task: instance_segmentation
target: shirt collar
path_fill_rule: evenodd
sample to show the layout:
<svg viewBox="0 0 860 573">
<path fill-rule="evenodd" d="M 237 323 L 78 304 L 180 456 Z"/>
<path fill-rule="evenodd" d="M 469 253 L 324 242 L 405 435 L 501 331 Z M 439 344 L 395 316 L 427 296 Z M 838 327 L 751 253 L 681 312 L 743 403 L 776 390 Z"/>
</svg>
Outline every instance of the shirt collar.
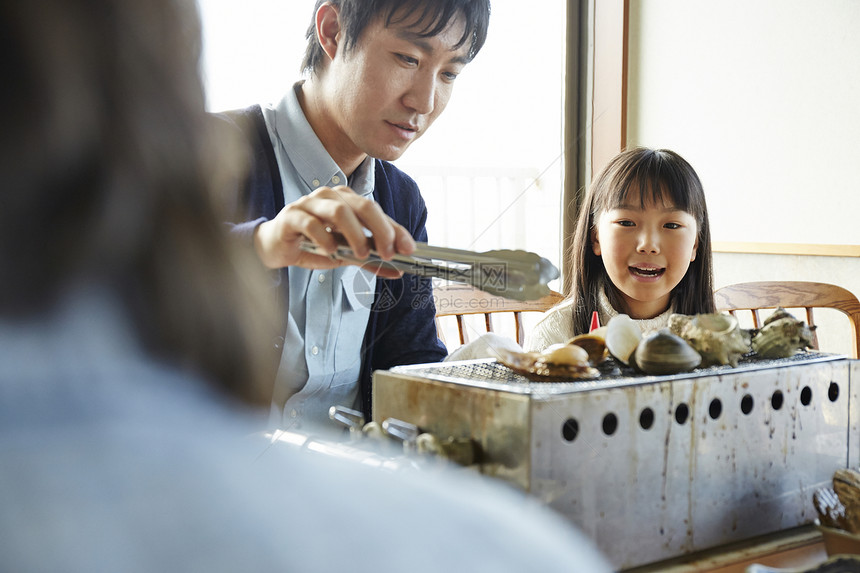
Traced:
<svg viewBox="0 0 860 573">
<path fill-rule="evenodd" d="M 372 193 L 375 179 L 373 158 L 368 157 L 361 163 L 348 182 L 346 176 L 329 154 L 307 120 L 298 99 L 298 94 L 303 82 L 299 81 L 295 84 L 280 101 L 275 110 L 274 134 L 280 143 L 297 172 L 311 191 L 321 186 L 350 185 L 356 193 L 367 197 Z"/>
<path fill-rule="evenodd" d="M 355 192 L 363 196 L 371 196 L 375 185 L 375 162 L 372 157 L 367 156 L 357 168 L 349 179 L 348 184 Z"/>
</svg>

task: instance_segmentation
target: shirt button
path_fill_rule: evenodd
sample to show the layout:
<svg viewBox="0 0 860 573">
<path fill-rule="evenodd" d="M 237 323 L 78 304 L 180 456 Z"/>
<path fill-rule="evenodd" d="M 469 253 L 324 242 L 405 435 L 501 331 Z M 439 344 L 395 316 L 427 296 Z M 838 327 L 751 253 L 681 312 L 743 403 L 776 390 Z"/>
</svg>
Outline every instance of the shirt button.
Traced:
<svg viewBox="0 0 860 573">
<path fill-rule="evenodd" d="M 298 414 L 298 412 L 294 409 L 293 408 L 290 412 L 290 417 L 292 418 L 296 418 Z"/>
<path fill-rule="evenodd" d="M 326 278 L 325 274 L 320 274 L 318 277 L 318 282 L 320 283 L 324 283 L 326 279 Z"/>
<path fill-rule="evenodd" d="M 319 347 L 317 346 L 313 346 L 311 350 L 312 355 L 316 356 L 317 355 L 319 354 Z"/>
<path fill-rule="evenodd" d="M 280 336 L 278 336 L 273 339 L 273 345 L 276 350 L 281 350 L 283 346 L 284 341 L 284 337 Z"/>
<path fill-rule="evenodd" d="M 340 183 L 341 180 L 339 176 L 336 175 L 332 177 L 332 181 L 335 185 L 336 184 Z"/>
<path fill-rule="evenodd" d="M 320 186 L 320 182 L 318 179 L 314 179 L 312 182 L 312 184 L 315 188 Z"/>
</svg>

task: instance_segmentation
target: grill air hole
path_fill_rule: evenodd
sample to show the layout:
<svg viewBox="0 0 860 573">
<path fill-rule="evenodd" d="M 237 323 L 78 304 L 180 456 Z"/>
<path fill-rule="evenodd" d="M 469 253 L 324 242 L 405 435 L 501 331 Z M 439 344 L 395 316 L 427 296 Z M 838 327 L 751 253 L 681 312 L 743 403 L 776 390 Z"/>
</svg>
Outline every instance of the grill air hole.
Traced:
<svg viewBox="0 0 860 573">
<path fill-rule="evenodd" d="M 711 401 L 709 408 L 709 414 L 712 419 L 717 420 L 721 414 L 722 408 L 721 402 L 717 397 Z"/>
<path fill-rule="evenodd" d="M 774 410 L 780 410 L 783 404 L 784 400 L 783 394 L 779 389 L 772 394 L 771 403 Z"/>
<path fill-rule="evenodd" d="M 566 442 L 573 442 L 576 438 L 579 432 L 579 425 L 577 419 L 570 418 L 563 423 L 562 430 L 562 436 Z"/>
<path fill-rule="evenodd" d="M 812 400 L 812 391 L 810 387 L 806 386 L 801 390 L 801 402 L 804 406 L 808 406 Z"/>
<path fill-rule="evenodd" d="M 831 382 L 829 386 L 828 393 L 828 397 L 831 402 L 835 402 L 839 396 L 839 386 L 835 382 Z"/>
<path fill-rule="evenodd" d="M 684 403 L 680 403 L 677 407 L 675 411 L 675 420 L 679 425 L 683 425 L 687 420 L 689 416 L 689 407 Z"/>
<path fill-rule="evenodd" d="M 643 430 L 647 430 L 651 428 L 653 424 L 654 420 L 654 413 L 651 408 L 645 407 L 642 411 L 639 418 L 639 422 L 640 426 Z"/>
<path fill-rule="evenodd" d="M 609 413 L 604 416 L 602 427 L 604 433 L 608 436 L 613 435 L 617 429 L 618 425 L 618 420 L 615 414 Z"/>
</svg>

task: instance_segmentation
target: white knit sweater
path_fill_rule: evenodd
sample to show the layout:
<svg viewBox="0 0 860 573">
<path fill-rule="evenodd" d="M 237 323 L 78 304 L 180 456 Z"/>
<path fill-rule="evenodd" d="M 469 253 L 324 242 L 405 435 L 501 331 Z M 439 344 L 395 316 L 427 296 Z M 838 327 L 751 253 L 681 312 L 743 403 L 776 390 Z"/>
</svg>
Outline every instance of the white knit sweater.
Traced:
<svg viewBox="0 0 860 573">
<path fill-rule="evenodd" d="M 566 342 L 578 333 L 574 332 L 572 299 L 567 299 L 548 311 L 527 335 L 525 345 L 525 351 L 541 351 L 553 344 Z M 674 312 L 674 308 L 671 304 L 668 310 L 653 318 L 636 320 L 644 335 L 667 326 L 669 317 Z M 612 307 L 602 289 L 600 292 L 598 313 L 601 326 L 608 324 L 609 320 L 620 313 Z"/>
</svg>

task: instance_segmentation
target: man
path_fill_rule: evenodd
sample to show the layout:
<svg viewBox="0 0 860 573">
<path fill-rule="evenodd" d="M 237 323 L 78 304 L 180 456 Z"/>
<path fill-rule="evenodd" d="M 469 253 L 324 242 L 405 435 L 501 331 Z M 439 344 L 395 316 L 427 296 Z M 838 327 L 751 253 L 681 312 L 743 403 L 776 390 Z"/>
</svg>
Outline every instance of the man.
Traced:
<svg viewBox="0 0 860 573">
<path fill-rule="evenodd" d="M 302 572 L 477 571 L 608 572 L 612 569 L 583 536 L 556 514 L 512 489 L 463 471 L 390 472 L 306 450 L 269 448 L 248 436 L 259 429 L 255 406 L 268 403 L 271 393 L 263 383 L 255 387 L 257 321 L 252 308 L 261 300 L 245 293 L 260 269 L 235 272 L 247 257 L 238 257 L 225 237 L 210 195 L 226 179 L 224 149 L 211 145 L 198 67 L 200 38 L 194 0 L 33 0 L 0 3 L 0 33 L 5 49 L 0 71 L 9 89 L 0 90 L 0 105 L 11 114 L 0 133 L 0 268 L 5 270 L 0 286 L 0 572 Z"/>
<path fill-rule="evenodd" d="M 365 229 L 372 235 L 376 250 L 387 260 L 396 253 L 411 254 L 417 241 L 426 241 L 426 208 L 415 182 L 390 164 L 427 130 L 447 105 L 458 73 L 475 57 L 485 41 L 489 15 L 489 0 L 382 0 L 319 0 L 308 33 L 308 46 L 303 65 L 306 75 L 274 108 L 254 107 L 224 114 L 244 131 L 253 151 L 253 167 L 234 231 L 251 245 L 265 266 L 274 270 L 286 319 L 283 338 L 274 345 L 282 351 L 273 399 L 273 412 L 280 427 L 297 428 L 302 422 L 325 423 L 330 405 L 360 406 L 369 418 L 372 370 L 405 364 L 440 361 L 447 353 L 436 335 L 430 279 L 386 274 L 378 280 L 369 269 L 341 266 L 327 257 L 302 251 L 299 244 L 308 239 L 330 253 L 335 249 L 334 229 L 362 259 L 369 253 Z"/>
</svg>

